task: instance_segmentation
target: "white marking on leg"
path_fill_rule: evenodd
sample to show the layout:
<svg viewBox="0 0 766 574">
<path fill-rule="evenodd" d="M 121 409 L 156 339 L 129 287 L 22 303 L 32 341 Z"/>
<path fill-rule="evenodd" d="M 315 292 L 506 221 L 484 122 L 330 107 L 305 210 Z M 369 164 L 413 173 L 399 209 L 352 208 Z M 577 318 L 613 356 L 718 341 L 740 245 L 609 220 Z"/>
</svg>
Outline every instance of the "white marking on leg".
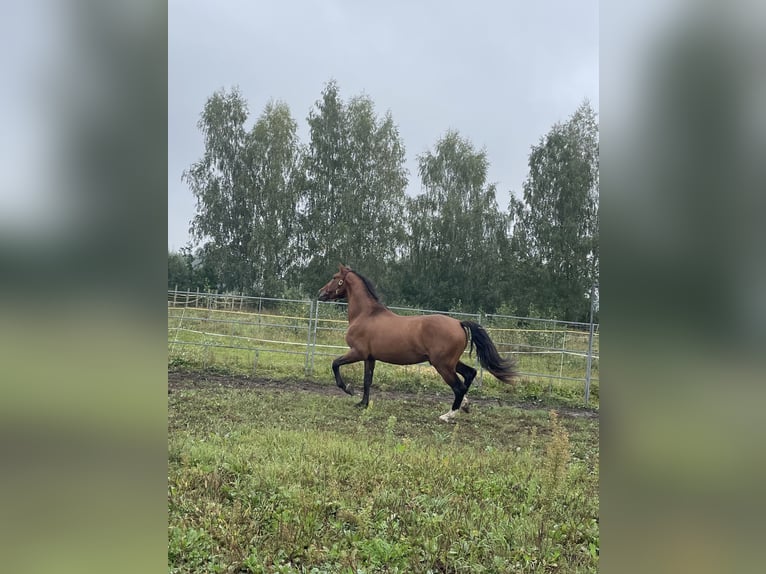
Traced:
<svg viewBox="0 0 766 574">
<path fill-rule="evenodd" d="M 440 419 L 441 420 L 445 422 L 449 422 L 455 415 L 458 411 L 454 410 L 450 410 L 450 411 L 444 414 L 439 417 Z"/>
</svg>

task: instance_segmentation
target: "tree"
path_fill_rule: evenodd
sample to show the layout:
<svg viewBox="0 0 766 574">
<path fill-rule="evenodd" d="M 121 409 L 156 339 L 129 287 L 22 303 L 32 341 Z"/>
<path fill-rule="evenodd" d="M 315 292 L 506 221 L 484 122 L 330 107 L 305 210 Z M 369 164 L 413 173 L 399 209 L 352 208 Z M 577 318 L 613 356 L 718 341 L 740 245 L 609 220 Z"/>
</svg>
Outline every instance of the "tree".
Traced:
<svg viewBox="0 0 766 574">
<path fill-rule="evenodd" d="M 408 182 L 404 165 L 404 147 L 390 113 L 381 119 L 376 115 L 373 102 L 365 96 L 354 97 L 347 105 L 341 100 L 337 84 L 331 81 L 326 85 L 321 98 L 309 114 L 310 141 L 304 158 L 301 209 L 303 218 L 302 237 L 304 271 L 303 281 L 307 291 L 314 293 L 311 287 L 325 283 L 328 271 L 339 262 L 347 263 L 373 278 L 384 287 L 403 234 L 404 191 Z"/>
<path fill-rule="evenodd" d="M 206 102 L 198 124 L 204 138 L 205 151 L 202 159 L 192 165 L 183 175 L 197 200 L 197 213 L 193 219 L 191 227 L 192 236 L 199 243 L 204 243 L 210 261 L 214 262 L 219 288 L 231 290 L 243 287 L 249 283 L 252 264 L 248 251 L 252 234 L 252 212 L 248 205 L 250 186 L 246 147 L 247 133 L 244 124 L 248 117 L 247 105 L 238 90 L 234 89 L 229 94 L 224 91 L 214 93 Z"/>
<path fill-rule="evenodd" d="M 349 260 L 354 262 L 379 284 L 385 293 L 393 291 L 391 280 L 392 267 L 403 239 L 405 194 L 407 175 L 404 167 L 405 151 L 390 112 L 386 113 L 382 119 L 377 119 L 372 101 L 365 97 L 356 97 L 350 101 L 346 109 L 349 128 L 349 140 L 350 154 L 347 174 L 348 196 L 348 215 L 353 218 L 346 247 Z"/>
<path fill-rule="evenodd" d="M 168 251 L 168 289 L 191 290 L 197 289 L 207 292 L 216 289 L 216 274 L 211 259 L 206 256 L 204 246 L 195 250 L 188 245 L 181 248 L 179 252 Z"/>
<path fill-rule="evenodd" d="M 402 288 L 403 294 L 412 303 L 443 309 L 461 306 L 475 310 L 493 311 L 500 303 L 500 291 L 497 286 L 499 269 L 506 239 L 506 216 L 498 210 L 495 185 L 486 185 L 488 162 L 485 151 L 476 151 L 471 143 L 454 131 L 450 131 L 436 143 L 435 149 L 419 156 L 419 171 L 425 192 L 409 202 L 409 235 L 405 251 L 404 273 L 410 278 Z"/>
<path fill-rule="evenodd" d="M 204 244 L 204 259 L 214 266 L 218 289 L 261 294 L 279 294 L 284 287 L 284 279 L 294 262 L 296 215 L 298 196 L 293 180 L 298 157 L 297 125 L 285 103 L 269 103 L 251 130 L 244 128 L 248 117 L 247 104 L 237 89 L 214 93 L 205 104 L 198 126 L 204 135 L 205 150 L 204 157 L 184 172 L 184 176 L 197 200 L 197 213 L 192 222 L 191 231 L 196 242 Z"/>
<path fill-rule="evenodd" d="M 249 135 L 248 164 L 251 170 L 252 185 L 253 219 L 249 250 L 255 264 L 252 288 L 256 293 L 277 295 L 283 293 L 287 287 L 288 279 L 295 275 L 297 263 L 295 256 L 298 248 L 296 236 L 300 230 L 296 212 L 301 190 L 295 185 L 299 163 L 300 148 L 297 136 L 297 124 L 291 116 L 288 105 L 280 102 L 273 102 L 268 104 Z"/>
<path fill-rule="evenodd" d="M 182 290 L 191 288 L 193 281 L 193 272 L 191 259 L 184 254 L 179 252 L 168 251 L 168 289 L 175 289 L 176 287 Z"/>
<path fill-rule="evenodd" d="M 523 187 L 523 201 L 512 199 L 510 209 L 514 217 L 512 246 L 519 265 L 514 286 L 521 309 L 527 311 L 531 306 L 538 311 L 566 320 L 585 320 L 590 307 L 589 296 L 591 286 L 598 281 L 599 263 L 598 223 L 599 147 L 596 114 L 585 101 L 565 123 L 558 123 L 533 147 L 529 157 L 529 173 Z"/>
<path fill-rule="evenodd" d="M 340 216 L 345 186 L 342 155 L 347 137 L 343 106 L 336 83 L 330 82 L 322 93 L 322 98 L 316 102 L 307 119 L 310 131 L 310 140 L 303 158 L 301 192 L 302 231 L 301 236 L 303 279 L 306 286 L 321 283 L 321 279 L 327 272 L 328 265 L 344 258 L 341 243 L 348 232 L 345 219 Z"/>
</svg>

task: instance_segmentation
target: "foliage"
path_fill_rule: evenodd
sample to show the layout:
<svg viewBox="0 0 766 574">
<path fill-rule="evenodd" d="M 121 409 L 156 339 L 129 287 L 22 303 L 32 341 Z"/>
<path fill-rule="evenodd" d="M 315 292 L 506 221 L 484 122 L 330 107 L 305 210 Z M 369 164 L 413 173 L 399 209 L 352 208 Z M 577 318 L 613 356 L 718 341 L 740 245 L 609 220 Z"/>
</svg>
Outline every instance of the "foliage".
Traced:
<svg viewBox="0 0 766 574">
<path fill-rule="evenodd" d="M 293 181 L 298 151 L 297 125 L 285 103 L 270 102 L 250 131 L 245 126 L 249 114 L 247 104 L 238 89 L 217 92 L 206 102 L 198 126 L 204 135 L 205 151 L 204 156 L 183 174 L 197 200 L 197 211 L 191 227 L 195 240 L 204 243 L 204 256 L 216 269 L 219 289 L 252 293 L 277 292 L 286 287 L 285 279 L 294 261 L 295 211 L 298 199 Z"/>
<path fill-rule="evenodd" d="M 419 170 L 425 192 L 408 203 L 410 232 L 404 246 L 403 275 L 407 278 L 401 289 L 406 299 L 414 304 L 437 309 L 452 309 L 462 306 L 463 300 L 469 300 L 472 310 L 494 311 L 501 302 L 498 290 L 489 282 L 475 280 L 483 275 L 492 277 L 501 266 L 506 240 L 506 219 L 497 207 L 495 186 L 486 184 L 488 162 L 485 151 L 476 151 L 471 143 L 454 131 L 449 131 L 436 145 L 434 150 L 419 156 Z"/>
<path fill-rule="evenodd" d="M 194 242 L 185 254 L 169 254 L 168 286 L 205 284 L 213 290 L 271 296 L 313 296 L 339 262 L 351 265 L 377 283 L 387 303 L 473 312 L 513 308 L 517 314 L 586 321 L 592 296 L 597 302 L 599 269 L 598 216 L 598 126 L 595 112 L 585 101 L 566 122 L 556 124 L 531 150 L 522 199 L 512 198 L 507 213 L 498 208 L 495 185 L 487 182 L 488 154 L 452 129 L 417 159 L 422 194 L 412 197 L 406 195 L 405 147 L 390 111 L 378 116 L 373 101 L 365 94 L 343 101 L 337 82 L 329 81 L 307 116 L 309 139 L 305 145 L 299 141 L 296 122 L 284 102 L 269 102 L 251 129 L 247 125 L 250 110 L 238 89 L 216 91 L 204 105 L 198 125 L 204 138 L 205 155 L 182 174 L 198 202 L 191 228 Z"/>
<path fill-rule="evenodd" d="M 213 264 L 213 258 L 205 255 L 207 246 L 200 247 L 194 251 L 188 246 L 183 248 L 178 252 L 168 252 L 168 289 L 188 290 L 192 291 L 198 289 L 204 292 L 215 291 L 217 287 L 217 274 Z"/>
<path fill-rule="evenodd" d="M 326 283 L 328 268 L 340 262 L 359 268 L 385 286 L 403 236 L 403 216 L 404 192 L 407 182 L 404 166 L 404 147 L 389 111 L 382 119 L 376 115 L 373 102 L 366 96 L 358 96 L 345 103 L 341 100 L 337 83 L 331 82 L 326 85 L 321 98 L 309 114 L 310 141 L 304 158 L 302 190 L 302 238 L 303 284 L 317 286 Z"/>
<path fill-rule="evenodd" d="M 185 255 L 181 253 L 168 251 L 168 289 L 176 289 L 174 288 L 186 289 L 190 287 L 193 281 L 193 271 L 191 257 Z"/>
<path fill-rule="evenodd" d="M 564 320 L 587 320 L 590 307 L 590 288 L 598 281 L 599 261 L 598 228 L 598 129 L 595 113 L 587 102 L 579 107 L 567 122 L 555 125 L 532 151 L 529 158 L 529 175 L 524 185 L 523 202 L 512 199 L 510 208 L 514 216 L 513 246 L 516 265 L 516 281 L 511 281 L 520 299 L 520 308 L 526 310 L 532 306 L 546 310 L 548 314 Z"/>
<path fill-rule="evenodd" d="M 203 157 L 182 174 L 197 199 L 198 211 L 192 222 L 191 229 L 194 239 L 205 242 L 205 255 L 215 266 L 222 288 L 241 287 L 249 282 L 250 269 L 247 245 L 251 236 L 252 214 L 248 213 L 249 193 L 248 168 L 246 158 L 247 131 L 244 126 L 249 114 L 247 104 L 237 89 L 228 92 L 216 92 L 206 103 L 197 126 L 204 136 L 205 152 Z"/>
<path fill-rule="evenodd" d="M 293 119 L 286 104 L 273 101 L 267 105 L 251 132 L 249 166 L 252 171 L 253 209 L 252 236 L 247 248 L 251 254 L 254 267 L 253 292 L 264 294 L 279 293 L 286 289 L 290 277 L 295 274 L 297 247 L 295 238 L 300 230 L 294 216 L 299 200 L 299 190 L 295 184 L 298 168 L 298 153 L 297 124 Z"/>
</svg>

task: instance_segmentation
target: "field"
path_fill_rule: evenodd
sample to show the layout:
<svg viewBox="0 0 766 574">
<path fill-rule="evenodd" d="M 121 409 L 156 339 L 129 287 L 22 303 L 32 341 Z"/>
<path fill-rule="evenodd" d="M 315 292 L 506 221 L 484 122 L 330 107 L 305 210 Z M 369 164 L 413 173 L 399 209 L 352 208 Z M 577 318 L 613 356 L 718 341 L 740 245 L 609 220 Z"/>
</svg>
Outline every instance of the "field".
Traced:
<svg viewBox="0 0 766 574">
<path fill-rule="evenodd" d="M 371 408 L 363 411 L 353 407 L 359 397 L 348 397 L 333 385 L 326 371 L 319 382 L 307 377 L 268 378 L 257 372 L 209 371 L 169 371 L 168 420 L 168 503 L 169 513 L 168 566 L 170 572 L 341 573 L 597 572 L 599 559 L 599 412 L 543 398 L 531 401 L 515 392 L 493 389 L 486 375 L 481 389 L 471 389 L 472 412 L 459 415 L 455 425 L 436 420 L 450 406 L 451 392 L 444 383 L 398 385 L 385 377 L 373 387 Z M 329 359 L 317 358 L 317 367 L 329 370 Z"/>
</svg>

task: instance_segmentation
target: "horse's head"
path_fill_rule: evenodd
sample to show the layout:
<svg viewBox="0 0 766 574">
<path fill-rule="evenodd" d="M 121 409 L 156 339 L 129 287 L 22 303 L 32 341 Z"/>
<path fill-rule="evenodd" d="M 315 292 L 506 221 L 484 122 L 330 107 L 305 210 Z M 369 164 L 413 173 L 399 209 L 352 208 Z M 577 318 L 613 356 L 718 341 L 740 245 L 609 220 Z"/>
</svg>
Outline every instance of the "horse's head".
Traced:
<svg viewBox="0 0 766 574">
<path fill-rule="evenodd" d="M 334 274 L 332 278 L 324 287 L 320 289 L 318 297 L 320 301 L 326 301 L 342 299 L 347 297 L 347 293 L 346 276 L 351 269 L 343 264 L 339 264 L 339 271 Z"/>
</svg>

